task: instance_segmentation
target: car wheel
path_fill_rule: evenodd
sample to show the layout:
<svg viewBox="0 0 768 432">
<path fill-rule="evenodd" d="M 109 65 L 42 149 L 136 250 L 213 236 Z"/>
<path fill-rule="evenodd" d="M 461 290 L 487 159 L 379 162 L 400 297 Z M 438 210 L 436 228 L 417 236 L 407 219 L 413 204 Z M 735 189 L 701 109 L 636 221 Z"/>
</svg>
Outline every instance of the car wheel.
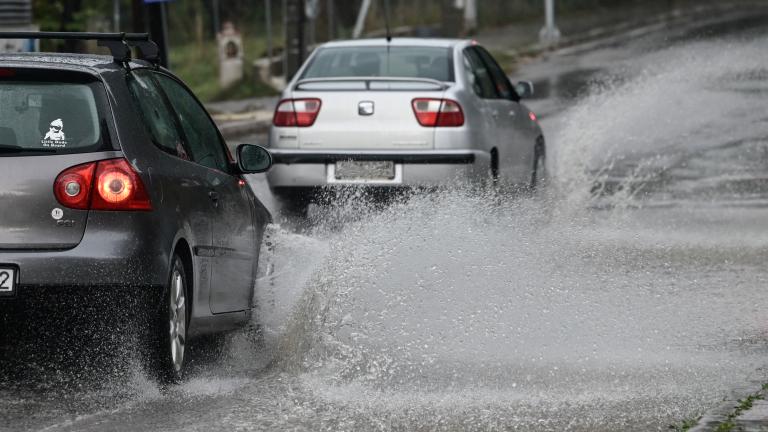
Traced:
<svg viewBox="0 0 768 432">
<path fill-rule="evenodd" d="M 491 181 L 493 185 L 497 185 L 499 181 L 499 157 L 498 150 L 495 148 L 491 150 L 491 154 L 490 171 Z"/>
<path fill-rule="evenodd" d="M 150 318 L 154 321 L 151 330 L 153 334 L 149 336 L 149 348 L 147 361 L 153 374 L 163 383 L 175 383 L 181 381 L 187 361 L 187 332 L 189 321 L 189 310 L 187 306 L 187 276 L 183 262 L 179 256 L 174 253 L 168 282 L 161 299 L 160 306 L 156 310 L 155 316 Z"/>
<path fill-rule="evenodd" d="M 288 216 L 299 217 L 303 218 L 307 216 L 310 201 L 309 196 L 300 192 L 294 193 L 281 193 L 277 196 L 281 205 L 282 213 Z"/>
<path fill-rule="evenodd" d="M 530 187 L 533 191 L 541 187 L 546 179 L 546 154 L 544 145 L 540 143 L 536 145 L 534 152 L 534 161 Z"/>
</svg>

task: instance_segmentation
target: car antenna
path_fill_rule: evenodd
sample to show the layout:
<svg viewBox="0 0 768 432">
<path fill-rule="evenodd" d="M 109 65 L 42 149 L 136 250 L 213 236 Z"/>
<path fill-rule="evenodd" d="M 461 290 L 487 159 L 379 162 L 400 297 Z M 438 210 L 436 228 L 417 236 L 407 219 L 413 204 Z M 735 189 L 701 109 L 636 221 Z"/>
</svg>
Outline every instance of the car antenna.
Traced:
<svg viewBox="0 0 768 432">
<path fill-rule="evenodd" d="M 392 37 L 390 27 L 389 1 L 390 0 L 383 0 L 384 11 L 385 19 L 386 39 L 388 43 L 392 41 Z"/>
</svg>

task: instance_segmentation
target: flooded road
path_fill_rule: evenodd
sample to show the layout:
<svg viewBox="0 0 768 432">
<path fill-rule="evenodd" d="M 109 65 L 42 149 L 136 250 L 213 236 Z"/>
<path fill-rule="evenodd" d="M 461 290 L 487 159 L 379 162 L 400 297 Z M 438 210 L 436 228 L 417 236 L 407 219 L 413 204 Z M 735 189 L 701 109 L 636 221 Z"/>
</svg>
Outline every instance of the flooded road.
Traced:
<svg viewBox="0 0 768 432">
<path fill-rule="evenodd" d="M 768 209 L 768 117 L 765 113 L 768 71 L 764 49 L 768 38 L 752 18 L 735 20 L 714 33 L 651 35 L 621 46 L 592 47 L 586 57 L 601 65 L 573 84 L 529 104 L 540 113 L 549 145 L 551 184 L 547 191 L 533 197 L 505 196 L 459 187 L 394 203 L 383 209 L 367 207 L 353 196 L 325 208 L 311 208 L 312 223 L 297 234 L 287 227 L 271 226 L 257 281 L 257 322 L 262 336 L 252 329 L 228 336 L 220 358 L 201 352 L 184 384 L 164 389 L 144 376 L 133 357 L 129 338 L 107 367 L 88 355 L 49 363 L 21 350 L 38 369 L 25 374 L 0 368 L 0 430 L 91 431 L 114 430 L 507 430 L 542 431 L 661 430 L 699 416 L 748 379 L 768 379 L 767 315 Z M 520 76 L 557 77 L 586 54 L 574 51 L 524 66 Z M 267 194 L 262 179 L 252 178 L 259 194 Z M 2 364 L 19 364 L 4 357 Z"/>
</svg>

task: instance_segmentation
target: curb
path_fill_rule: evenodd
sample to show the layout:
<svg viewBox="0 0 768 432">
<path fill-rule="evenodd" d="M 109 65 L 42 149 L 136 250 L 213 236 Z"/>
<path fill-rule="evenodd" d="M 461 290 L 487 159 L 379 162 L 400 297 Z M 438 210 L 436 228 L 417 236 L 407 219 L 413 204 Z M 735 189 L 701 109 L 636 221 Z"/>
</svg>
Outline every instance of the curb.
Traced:
<svg viewBox="0 0 768 432">
<path fill-rule="evenodd" d="M 271 121 L 261 121 L 245 120 L 247 121 L 226 122 L 218 124 L 217 125 L 222 135 L 226 139 L 232 139 L 241 137 L 246 135 L 266 133 L 269 131 Z"/>
<path fill-rule="evenodd" d="M 735 2 L 724 2 L 716 4 L 677 8 L 667 12 L 661 13 L 649 18 L 644 18 L 631 23 L 620 23 L 616 25 L 607 25 L 569 36 L 563 37 L 557 45 L 553 46 L 544 45 L 538 42 L 524 47 L 508 49 L 506 53 L 514 58 L 515 63 L 520 64 L 521 60 L 534 57 L 538 57 L 546 53 L 578 49 L 582 45 L 586 45 L 594 43 L 611 43 L 614 39 L 624 37 L 635 37 L 652 32 L 659 26 L 686 24 L 696 21 L 712 21 L 713 16 L 717 22 L 720 17 L 730 12 L 737 14 L 744 13 L 734 10 L 734 7 L 757 7 L 766 8 L 766 3 L 759 1 L 737 1 Z"/>
<path fill-rule="evenodd" d="M 764 386 L 768 379 L 768 367 L 755 370 L 742 384 L 731 390 L 731 392 L 725 400 L 715 407 L 708 411 L 697 421 L 696 425 L 688 429 L 688 432 L 711 432 L 716 431 L 723 425 L 730 422 L 738 427 L 738 416 L 749 410 L 742 411 L 740 408 L 743 400 L 750 397 L 760 399 L 764 399 L 768 394 Z"/>
</svg>

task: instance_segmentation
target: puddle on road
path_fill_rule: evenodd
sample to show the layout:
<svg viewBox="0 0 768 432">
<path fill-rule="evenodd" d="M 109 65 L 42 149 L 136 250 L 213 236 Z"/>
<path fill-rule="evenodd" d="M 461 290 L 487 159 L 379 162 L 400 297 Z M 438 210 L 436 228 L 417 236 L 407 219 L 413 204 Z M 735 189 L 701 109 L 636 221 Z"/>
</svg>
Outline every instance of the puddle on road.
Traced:
<svg viewBox="0 0 768 432">
<path fill-rule="evenodd" d="M 765 361 L 763 298 L 768 237 L 763 228 L 768 209 L 754 198 L 764 197 L 759 178 L 765 167 L 768 130 L 764 117 L 762 94 L 738 89 L 764 85 L 753 71 L 762 69 L 762 42 L 700 42 L 651 54 L 637 60 L 634 77 L 599 88 L 551 122 L 553 196 L 543 199 L 496 199 L 464 190 L 419 197 L 371 213 L 340 202 L 348 221 L 341 229 L 315 229 L 326 249 L 309 276 L 278 344 L 278 365 L 300 385 L 304 403 L 296 421 L 322 418 L 357 429 L 404 429 L 639 430 L 660 429 L 709 409 Z M 590 195 L 590 186 L 608 171 L 627 182 L 652 183 L 662 176 L 664 181 L 642 193 L 620 193 L 602 197 Z M 725 174 L 756 180 L 745 194 L 726 188 L 701 189 L 702 184 L 719 180 Z"/>
<path fill-rule="evenodd" d="M 545 202 L 520 198 L 500 204 L 489 198 L 453 191 L 444 195 L 421 196 L 359 218 L 323 239 L 326 251 L 310 272 L 278 344 L 278 367 L 295 380 L 303 395 L 302 416 L 315 411 L 306 420 L 328 417 L 358 429 L 381 429 L 377 421 L 403 429 L 504 429 L 513 426 L 526 430 L 598 429 L 643 429 L 661 427 L 701 413 L 764 361 L 766 350 L 761 343 L 734 342 L 761 339 L 764 329 L 759 294 L 766 278 L 761 268 L 767 256 L 768 235 L 760 228 L 767 211 L 731 211 L 717 207 L 627 210 L 620 212 L 564 212 Z"/>
</svg>

